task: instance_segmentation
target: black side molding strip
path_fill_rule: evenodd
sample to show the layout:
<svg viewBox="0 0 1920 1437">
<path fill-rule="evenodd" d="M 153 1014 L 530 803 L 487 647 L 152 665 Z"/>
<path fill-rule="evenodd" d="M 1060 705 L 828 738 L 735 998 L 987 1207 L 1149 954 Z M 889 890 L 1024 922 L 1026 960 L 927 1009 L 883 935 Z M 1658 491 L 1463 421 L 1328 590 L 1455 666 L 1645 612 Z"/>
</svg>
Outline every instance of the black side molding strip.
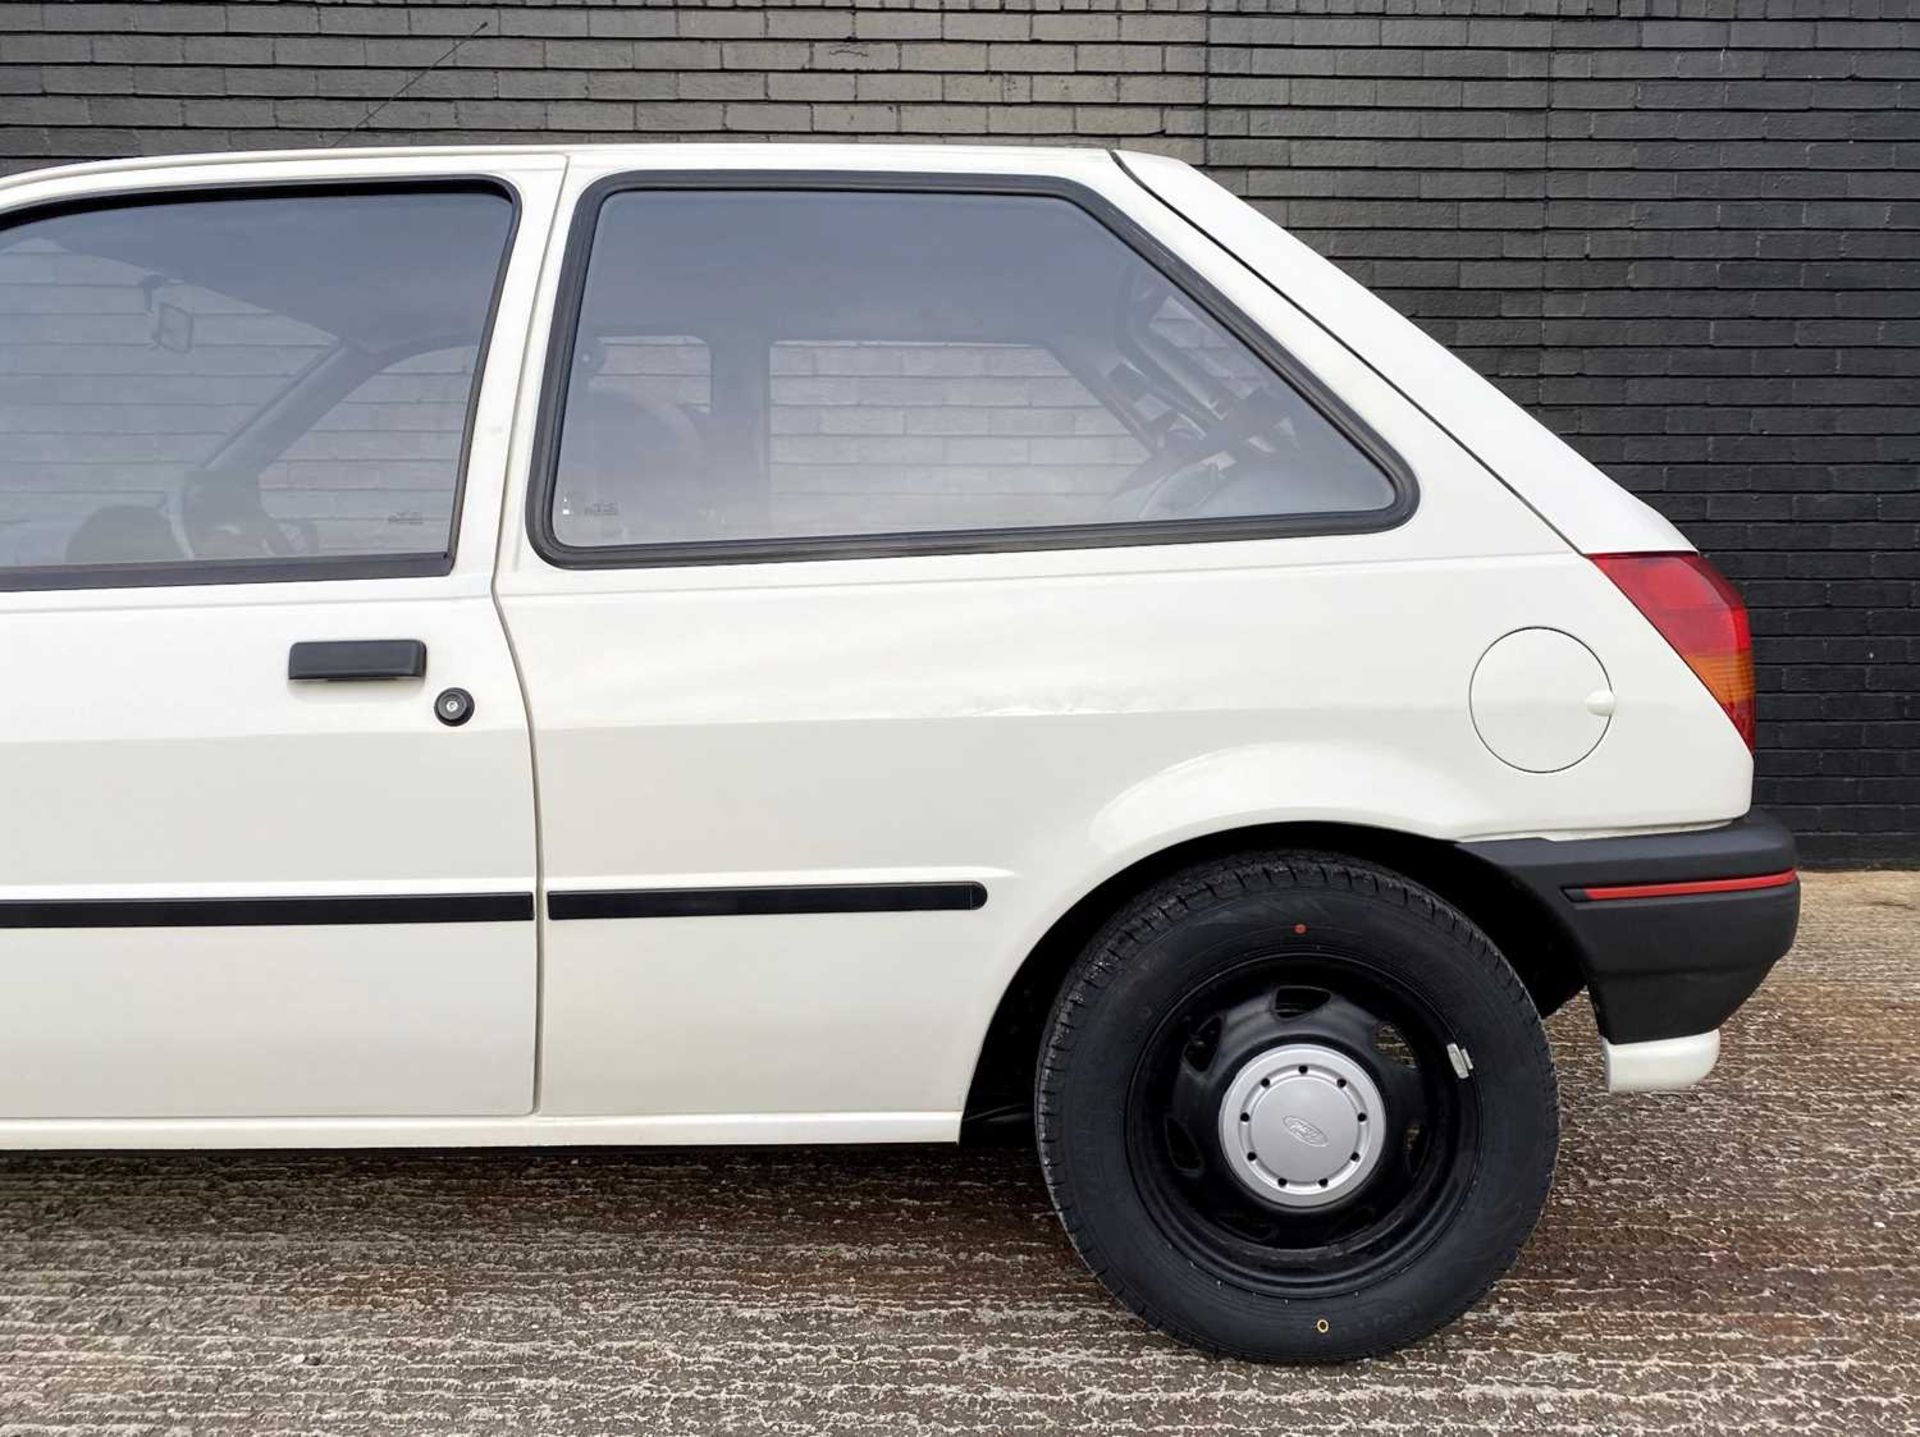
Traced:
<svg viewBox="0 0 1920 1437">
<path fill-rule="evenodd" d="M 180 899 L 50 900 L 0 901 L 0 929 L 364 925 L 532 921 L 536 912 L 532 893 L 479 894 L 390 895 Z"/>
<path fill-rule="evenodd" d="M 823 885 L 633 890 L 568 891 L 548 894 L 548 916 L 555 920 L 975 910 L 985 906 L 988 890 L 979 882 L 936 882 L 924 883 Z"/>
</svg>

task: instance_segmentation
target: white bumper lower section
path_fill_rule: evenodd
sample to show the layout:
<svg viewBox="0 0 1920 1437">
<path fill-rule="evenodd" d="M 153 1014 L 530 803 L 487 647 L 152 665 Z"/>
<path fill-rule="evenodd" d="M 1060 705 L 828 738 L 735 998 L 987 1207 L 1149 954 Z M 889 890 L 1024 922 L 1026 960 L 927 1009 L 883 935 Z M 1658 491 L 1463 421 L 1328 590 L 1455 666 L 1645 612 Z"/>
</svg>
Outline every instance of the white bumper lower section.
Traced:
<svg viewBox="0 0 1920 1437">
<path fill-rule="evenodd" d="M 1616 1045 L 1602 1039 L 1608 1090 L 1613 1093 L 1678 1090 L 1692 1086 L 1711 1073 L 1720 1053 L 1720 1035 L 1717 1029 L 1696 1035 Z"/>
</svg>

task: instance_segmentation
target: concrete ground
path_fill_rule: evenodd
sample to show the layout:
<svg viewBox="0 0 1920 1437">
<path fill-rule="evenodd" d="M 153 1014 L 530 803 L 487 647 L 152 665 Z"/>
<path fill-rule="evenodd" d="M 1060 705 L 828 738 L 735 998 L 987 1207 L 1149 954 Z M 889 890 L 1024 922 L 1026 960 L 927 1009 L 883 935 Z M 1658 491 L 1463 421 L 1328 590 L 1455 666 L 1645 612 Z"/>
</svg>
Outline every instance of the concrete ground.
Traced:
<svg viewBox="0 0 1920 1437">
<path fill-rule="evenodd" d="M 0 1156 L 0 1433 L 226 1434 L 947 1433 L 1787 1433 L 1920 1434 L 1920 873 L 1814 877 L 1799 949 L 1730 1026 L 1722 1068 L 1693 1095 L 1604 1099 L 1585 1004 L 1553 1021 L 1567 1117 L 1561 1172 L 1542 1225 L 1515 1272 L 1454 1328 L 1396 1357 L 1341 1369 L 1267 1369 L 1200 1358 L 1138 1327 L 1084 1275 L 1053 1222 L 1028 1153 L 956 1150 Z"/>
</svg>

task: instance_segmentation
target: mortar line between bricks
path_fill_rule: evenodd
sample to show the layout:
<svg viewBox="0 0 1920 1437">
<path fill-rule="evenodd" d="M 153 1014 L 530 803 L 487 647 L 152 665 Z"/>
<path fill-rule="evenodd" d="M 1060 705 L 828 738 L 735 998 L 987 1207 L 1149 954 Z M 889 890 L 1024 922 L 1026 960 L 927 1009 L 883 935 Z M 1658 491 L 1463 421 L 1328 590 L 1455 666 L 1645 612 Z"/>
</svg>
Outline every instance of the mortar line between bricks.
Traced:
<svg viewBox="0 0 1920 1437">
<path fill-rule="evenodd" d="M 1216 30 L 1219 0 L 1207 0 L 1204 23 L 1204 53 L 1202 61 L 1202 98 L 1201 169 L 1210 173 L 1212 166 L 1212 143 L 1215 124 L 1214 85 Z"/>
</svg>

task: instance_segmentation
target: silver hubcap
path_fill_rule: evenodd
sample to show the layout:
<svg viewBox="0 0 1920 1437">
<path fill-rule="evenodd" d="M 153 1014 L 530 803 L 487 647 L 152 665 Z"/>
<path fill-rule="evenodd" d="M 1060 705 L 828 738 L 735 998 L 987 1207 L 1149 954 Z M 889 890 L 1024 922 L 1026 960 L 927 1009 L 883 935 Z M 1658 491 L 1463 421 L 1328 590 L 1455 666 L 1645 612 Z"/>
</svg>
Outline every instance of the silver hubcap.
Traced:
<svg viewBox="0 0 1920 1437">
<path fill-rule="evenodd" d="M 1256 1196 L 1269 1203 L 1292 1209 L 1319 1208 L 1342 1200 L 1357 1190 L 1378 1163 L 1385 1133 L 1385 1114 L 1379 1090 L 1362 1066 L 1335 1049 L 1315 1043 L 1295 1043 L 1272 1049 L 1248 1061 L 1230 1085 L 1220 1110 L 1219 1135 L 1233 1175 Z"/>
</svg>

